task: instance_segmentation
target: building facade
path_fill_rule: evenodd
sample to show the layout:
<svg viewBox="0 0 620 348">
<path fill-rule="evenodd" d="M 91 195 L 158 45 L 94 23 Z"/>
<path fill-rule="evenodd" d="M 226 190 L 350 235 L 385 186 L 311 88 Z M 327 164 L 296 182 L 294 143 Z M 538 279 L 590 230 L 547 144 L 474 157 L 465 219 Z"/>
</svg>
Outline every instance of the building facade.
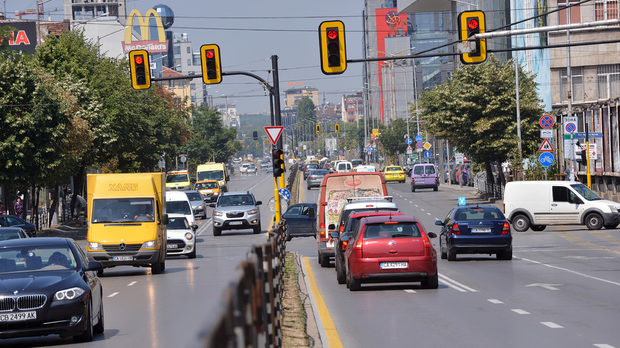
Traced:
<svg viewBox="0 0 620 348">
<path fill-rule="evenodd" d="M 294 88 L 288 89 L 284 92 L 285 96 L 285 107 L 297 107 L 300 99 L 307 96 L 311 99 L 315 106 L 315 107 L 319 107 L 319 94 L 318 89 L 310 87 L 305 87 L 301 88 Z"/>
<path fill-rule="evenodd" d="M 187 75 L 198 75 L 202 73 L 200 54 L 198 51 L 194 51 L 192 42 L 190 41 L 187 33 L 174 33 L 173 38 L 174 65 L 173 69 Z M 212 102 L 208 102 L 206 86 L 200 78 L 195 78 L 190 80 L 189 79 L 190 93 L 190 101 L 192 105 L 197 106 L 207 104 L 211 106 L 216 105 Z"/>
<path fill-rule="evenodd" d="M 343 95 L 341 102 L 341 118 L 342 122 L 359 122 L 360 118 L 362 121 L 364 116 L 363 109 L 363 97 L 362 92 L 360 92 L 350 95 Z"/>
</svg>

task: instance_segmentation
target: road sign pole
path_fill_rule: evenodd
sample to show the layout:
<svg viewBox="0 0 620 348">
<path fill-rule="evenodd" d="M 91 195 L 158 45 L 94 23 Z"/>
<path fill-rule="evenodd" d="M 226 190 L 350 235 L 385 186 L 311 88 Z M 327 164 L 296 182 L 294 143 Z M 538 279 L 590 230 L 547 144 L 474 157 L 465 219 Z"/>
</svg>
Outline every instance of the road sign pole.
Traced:
<svg viewBox="0 0 620 348">
<path fill-rule="evenodd" d="M 586 144 L 586 158 L 587 166 L 586 164 L 587 176 L 587 184 L 588 188 L 591 188 L 591 183 L 590 162 L 590 156 L 589 139 L 588 124 L 586 120 L 585 124 Z"/>
<path fill-rule="evenodd" d="M 281 109 L 280 102 L 279 83 L 278 60 L 278 55 L 272 55 L 271 58 L 272 62 L 273 78 L 274 98 L 274 102 L 275 116 L 276 126 L 281 126 Z M 285 179 L 285 175 L 283 173 L 279 178 L 279 184 L 280 188 L 286 188 Z M 277 144 L 277 149 L 283 149 L 282 143 L 284 143 L 281 136 Z M 278 197 L 275 199 L 279 201 Z"/>
</svg>

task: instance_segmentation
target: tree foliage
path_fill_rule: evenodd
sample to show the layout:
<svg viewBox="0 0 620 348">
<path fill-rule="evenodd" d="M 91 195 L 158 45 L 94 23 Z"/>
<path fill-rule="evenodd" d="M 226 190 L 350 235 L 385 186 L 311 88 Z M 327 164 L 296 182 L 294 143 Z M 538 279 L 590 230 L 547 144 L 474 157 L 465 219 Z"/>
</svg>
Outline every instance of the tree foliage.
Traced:
<svg viewBox="0 0 620 348">
<path fill-rule="evenodd" d="M 307 96 L 303 96 L 299 101 L 297 108 L 297 120 L 295 125 L 296 129 L 299 134 L 303 133 L 305 124 L 306 130 L 310 128 L 314 131 L 311 132 L 311 137 L 315 134 L 314 130 L 314 126 L 317 122 L 315 106 L 311 98 Z"/>
<path fill-rule="evenodd" d="M 397 155 L 398 153 L 402 154 L 406 152 L 407 145 L 405 142 L 405 136 L 407 133 L 407 127 L 405 119 L 397 119 L 392 121 L 389 127 L 380 127 L 380 132 L 379 141 L 387 155 L 393 157 Z"/>
</svg>

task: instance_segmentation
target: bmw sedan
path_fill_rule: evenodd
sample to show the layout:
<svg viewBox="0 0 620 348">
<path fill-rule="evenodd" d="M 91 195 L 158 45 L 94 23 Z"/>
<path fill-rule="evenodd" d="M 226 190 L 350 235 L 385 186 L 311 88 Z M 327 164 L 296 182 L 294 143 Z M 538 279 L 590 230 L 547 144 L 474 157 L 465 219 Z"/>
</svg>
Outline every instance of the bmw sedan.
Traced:
<svg viewBox="0 0 620 348">
<path fill-rule="evenodd" d="M 90 261 L 74 240 L 67 238 L 26 238 L 9 240 L 0 242 L 0 338 L 6 338 L 58 334 L 62 337 L 72 337 L 79 341 L 91 341 L 94 335 L 103 333 L 104 329 L 103 295 L 101 282 L 95 273 L 102 268 L 100 262 Z"/>
</svg>

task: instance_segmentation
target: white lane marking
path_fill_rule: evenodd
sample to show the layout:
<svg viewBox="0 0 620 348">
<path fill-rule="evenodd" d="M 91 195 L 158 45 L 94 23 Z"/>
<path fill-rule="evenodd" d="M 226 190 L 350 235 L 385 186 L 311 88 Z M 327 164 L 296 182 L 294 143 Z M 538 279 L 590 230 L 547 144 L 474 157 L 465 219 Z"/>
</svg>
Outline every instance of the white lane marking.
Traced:
<svg viewBox="0 0 620 348">
<path fill-rule="evenodd" d="M 594 344 L 595 347 L 600 348 L 615 348 L 614 346 L 607 344 Z"/>
<path fill-rule="evenodd" d="M 137 282 L 138 281 L 133 281 L 129 283 L 128 286 L 132 286 L 136 284 Z"/>
<path fill-rule="evenodd" d="M 526 287 L 540 287 L 549 290 L 558 291 L 559 289 L 555 286 L 559 286 L 562 284 L 555 284 L 537 283 L 534 283 L 526 285 Z"/>
<path fill-rule="evenodd" d="M 430 216 L 432 214 L 428 212 L 426 214 Z"/>
<path fill-rule="evenodd" d="M 474 292 L 478 292 L 478 290 L 474 289 L 456 281 L 456 280 L 450 278 L 440 273 L 439 272 L 439 277 L 449 282 L 451 282 L 457 286 L 467 291 Z"/>
<path fill-rule="evenodd" d="M 618 286 L 620 286 L 620 283 L 601 278 L 589 275 L 579 272 L 565 268 L 551 265 L 547 264 L 537 261 L 525 258 L 519 257 L 515 258 L 519 259 L 544 266 L 556 269 L 561 270 L 585 277 L 591 279 L 597 280 L 603 282 Z"/>
<path fill-rule="evenodd" d="M 405 289 L 404 291 L 408 293 L 416 293 L 416 291 L 412 289 Z"/>
<path fill-rule="evenodd" d="M 119 294 L 119 292 L 115 292 L 113 293 L 112 293 L 106 297 L 111 298 Z"/>
<path fill-rule="evenodd" d="M 500 300 L 496 299 L 488 299 L 489 302 L 495 304 L 503 304 L 504 302 Z"/>
<path fill-rule="evenodd" d="M 539 322 L 542 324 L 550 328 L 562 328 L 564 327 L 560 325 L 553 322 Z"/>
<path fill-rule="evenodd" d="M 418 207 L 417 203 L 416 205 L 415 203 L 415 207 Z"/>
<path fill-rule="evenodd" d="M 419 209 L 424 212 L 426 210 L 423 208 Z"/>
<path fill-rule="evenodd" d="M 414 202 L 410 200 L 409 203 L 413 204 Z"/>
<path fill-rule="evenodd" d="M 442 220 L 438 217 L 435 217 L 436 220 Z"/>
<path fill-rule="evenodd" d="M 515 313 L 524 315 L 526 314 L 530 314 L 530 313 L 524 310 L 520 309 L 511 309 L 511 311 L 515 312 Z"/>
<path fill-rule="evenodd" d="M 444 279 L 439 279 L 439 282 L 460 292 L 467 292 L 467 291 L 459 287 L 448 282 L 443 280 Z"/>
</svg>

